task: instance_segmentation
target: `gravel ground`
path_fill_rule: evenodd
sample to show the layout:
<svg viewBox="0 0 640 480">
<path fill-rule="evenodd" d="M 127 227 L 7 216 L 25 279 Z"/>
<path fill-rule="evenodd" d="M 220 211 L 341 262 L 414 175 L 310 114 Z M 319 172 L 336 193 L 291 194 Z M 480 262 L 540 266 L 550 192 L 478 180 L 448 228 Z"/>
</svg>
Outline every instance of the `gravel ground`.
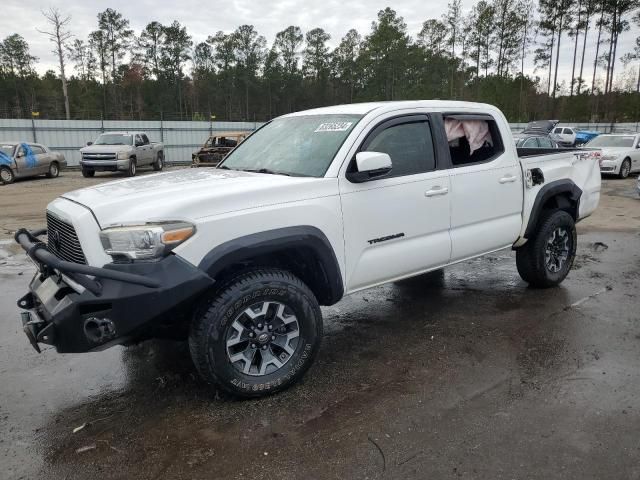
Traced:
<svg viewBox="0 0 640 480">
<path fill-rule="evenodd" d="M 60 355 L 50 348 L 37 356 L 22 334 L 15 300 L 24 293 L 33 268 L 8 240 L 0 242 L 0 458 L 1 478 L 102 479 L 363 478 L 491 478 L 495 479 L 640 478 L 640 319 L 638 315 L 640 276 L 640 203 L 631 180 L 611 180 L 605 180 L 602 201 L 597 213 L 579 225 L 579 252 L 573 271 L 559 289 L 530 290 L 517 276 L 513 251 L 504 251 L 429 275 L 360 292 L 325 310 L 325 337 L 318 359 L 300 384 L 278 395 L 261 400 L 235 401 L 205 386 L 197 377 L 184 344 L 156 341 L 89 354 Z M 6 239 L 16 227 L 42 225 L 45 205 L 61 192 L 114 177 L 102 175 L 90 181 L 71 171 L 59 179 L 27 181 L 0 188 L 1 221 Z"/>
</svg>

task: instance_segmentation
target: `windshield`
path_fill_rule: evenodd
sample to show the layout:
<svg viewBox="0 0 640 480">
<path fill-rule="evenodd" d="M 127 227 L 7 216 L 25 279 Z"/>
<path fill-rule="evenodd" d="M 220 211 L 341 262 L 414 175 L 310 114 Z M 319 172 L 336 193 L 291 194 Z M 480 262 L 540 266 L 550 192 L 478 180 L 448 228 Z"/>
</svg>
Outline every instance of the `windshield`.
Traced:
<svg viewBox="0 0 640 480">
<path fill-rule="evenodd" d="M 269 123 L 250 136 L 231 152 L 220 167 L 237 170 L 262 171 L 266 173 L 278 173 L 290 175 L 320 177 L 324 175 L 341 145 L 360 119 L 361 115 L 311 115 L 280 118 Z"/>
<path fill-rule="evenodd" d="M 16 145 L 7 144 L 0 144 L 0 152 L 12 158 L 15 146 Z"/>
<path fill-rule="evenodd" d="M 132 135 L 126 134 L 120 134 L 110 133 L 108 134 L 102 134 L 98 137 L 94 143 L 94 145 L 132 145 Z"/>
<path fill-rule="evenodd" d="M 603 135 L 598 137 L 597 137 L 587 143 L 587 146 L 592 147 L 621 147 L 632 148 L 634 140 L 634 136 L 609 136 Z"/>
</svg>

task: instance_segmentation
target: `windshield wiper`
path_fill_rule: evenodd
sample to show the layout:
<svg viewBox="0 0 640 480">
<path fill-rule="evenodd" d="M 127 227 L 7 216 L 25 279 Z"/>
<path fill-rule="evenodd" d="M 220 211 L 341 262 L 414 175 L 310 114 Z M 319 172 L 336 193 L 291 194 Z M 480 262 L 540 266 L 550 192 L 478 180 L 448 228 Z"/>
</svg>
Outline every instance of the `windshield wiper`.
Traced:
<svg viewBox="0 0 640 480">
<path fill-rule="evenodd" d="M 276 175 L 293 176 L 289 173 L 279 171 L 276 171 L 265 168 L 262 168 L 258 169 L 243 169 L 243 171 L 254 173 L 259 173 Z"/>
<path fill-rule="evenodd" d="M 231 170 L 232 170 L 231 168 L 225 165 L 220 165 L 222 166 L 217 166 L 216 169 Z"/>
</svg>

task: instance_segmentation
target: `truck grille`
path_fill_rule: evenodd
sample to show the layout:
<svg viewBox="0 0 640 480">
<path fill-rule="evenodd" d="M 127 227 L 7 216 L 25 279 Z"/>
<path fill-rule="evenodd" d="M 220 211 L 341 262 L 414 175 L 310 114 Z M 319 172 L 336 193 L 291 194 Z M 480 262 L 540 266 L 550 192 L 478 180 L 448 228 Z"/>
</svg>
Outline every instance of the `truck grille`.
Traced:
<svg viewBox="0 0 640 480">
<path fill-rule="evenodd" d="M 116 154 L 112 153 L 85 153 L 81 156 L 86 160 L 115 160 L 116 158 Z"/>
<path fill-rule="evenodd" d="M 49 251 L 61 259 L 67 261 L 80 264 L 85 264 L 87 263 L 75 230 L 72 225 L 47 211 L 47 246 Z"/>
</svg>

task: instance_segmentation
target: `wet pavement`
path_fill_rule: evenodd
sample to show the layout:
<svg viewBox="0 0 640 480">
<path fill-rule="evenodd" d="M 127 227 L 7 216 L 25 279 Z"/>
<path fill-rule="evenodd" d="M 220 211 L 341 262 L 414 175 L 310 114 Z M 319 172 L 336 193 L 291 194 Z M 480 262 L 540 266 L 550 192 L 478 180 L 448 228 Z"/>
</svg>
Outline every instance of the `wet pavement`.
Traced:
<svg viewBox="0 0 640 480">
<path fill-rule="evenodd" d="M 0 257 L 0 478 L 104 479 L 349 478 L 640 478 L 640 234 L 636 228 L 585 223 L 580 226 L 579 252 L 573 272 L 559 288 L 534 291 L 518 278 L 512 251 L 504 251 L 426 276 L 361 292 L 325 309 L 325 335 L 318 359 L 300 384 L 281 394 L 260 400 L 238 401 L 207 388 L 197 377 L 185 344 L 157 341 L 90 354 L 58 355 L 50 348 L 37 356 L 21 333 L 15 301 L 24 292 L 33 268 L 19 255 Z"/>
</svg>

